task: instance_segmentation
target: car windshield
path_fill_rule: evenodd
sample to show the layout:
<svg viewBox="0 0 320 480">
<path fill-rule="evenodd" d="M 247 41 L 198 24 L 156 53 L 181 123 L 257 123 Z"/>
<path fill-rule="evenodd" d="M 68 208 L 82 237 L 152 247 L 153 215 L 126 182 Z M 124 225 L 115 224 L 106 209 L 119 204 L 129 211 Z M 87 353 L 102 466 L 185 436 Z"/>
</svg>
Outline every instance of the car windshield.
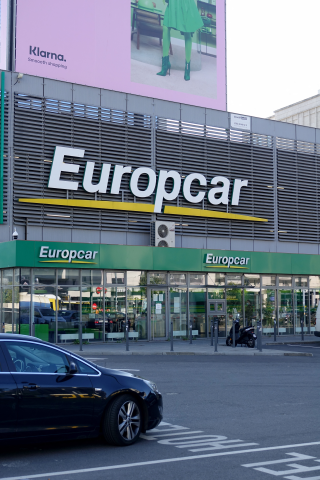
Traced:
<svg viewBox="0 0 320 480">
<path fill-rule="evenodd" d="M 53 309 L 48 308 L 46 309 L 40 309 L 41 314 L 44 316 L 56 315 L 55 314 L 55 313 Z"/>
</svg>

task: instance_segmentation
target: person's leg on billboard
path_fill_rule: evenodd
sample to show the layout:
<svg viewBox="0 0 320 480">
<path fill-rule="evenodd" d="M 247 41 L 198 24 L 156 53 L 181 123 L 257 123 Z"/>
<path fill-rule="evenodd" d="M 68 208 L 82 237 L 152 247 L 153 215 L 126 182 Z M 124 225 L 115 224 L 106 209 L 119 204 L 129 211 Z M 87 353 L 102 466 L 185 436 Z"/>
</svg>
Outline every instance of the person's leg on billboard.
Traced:
<svg viewBox="0 0 320 480">
<path fill-rule="evenodd" d="M 169 57 L 169 53 L 171 37 L 170 32 L 171 29 L 165 26 L 163 26 L 163 49 L 162 66 L 162 70 L 156 75 L 164 76 L 168 75 L 167 74 L 168 69 L 169 70 L 169 74 L 170 76 L 171 63 L 170 65 Z"/>
<path fill-rule="evenodd" d="M 185 67 L 185 74 L 184 79 L 187 81 L 191 80 L 190 79 L 190 64 L 191 60 L 192 44 L 192 40 L 191 33 L 184 33 L 185 41 L 185 54 L 186 58 Z"/>
</svg>

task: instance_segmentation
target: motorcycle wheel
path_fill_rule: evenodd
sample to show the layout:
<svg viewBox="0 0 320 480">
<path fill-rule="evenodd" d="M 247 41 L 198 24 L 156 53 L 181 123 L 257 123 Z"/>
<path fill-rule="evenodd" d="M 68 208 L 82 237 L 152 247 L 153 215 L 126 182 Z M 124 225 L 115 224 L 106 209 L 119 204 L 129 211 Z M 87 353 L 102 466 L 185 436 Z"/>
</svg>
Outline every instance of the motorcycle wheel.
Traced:
<svg viewBox="0 0 320 480">
<path fill-rule="evenodd" d="M 252 338 L 248 340 L 247 344 L 248 348 L 254 348 L 255 346 L 255 340 Z"/>
<path fill-rule="evenodd" d="M 232 346 L 232 339 L 229 335 L 229 337 L 227 337 L 226 342 L 227 347 L 228 346 Z"/>
</svg>

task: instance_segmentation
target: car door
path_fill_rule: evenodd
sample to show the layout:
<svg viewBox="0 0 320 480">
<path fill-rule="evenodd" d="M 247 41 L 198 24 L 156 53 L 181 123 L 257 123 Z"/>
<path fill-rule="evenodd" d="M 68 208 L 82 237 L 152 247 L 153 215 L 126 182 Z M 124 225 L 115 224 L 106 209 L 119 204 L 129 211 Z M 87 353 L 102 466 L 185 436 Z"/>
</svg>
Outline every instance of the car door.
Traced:
<svg viewBox="0 0 320 480">
<path fill-rule="evenodd" d="M 0 343 L 0 439 L 8 439 L 16 436 L 17 428 L 17 415 L 18 395 L 18 391 L 16 383 L 12 375 L 9 371 L 4 355 L 1 348 L 1 341 Z"/>
<path fill-rule="evenodd" d="M 17 431 L 19 436 L 67 434 L 82 434 L 93 429 L 94 391 L 89 375 L 69 374 L 70 366 L 68 355 L 58 348 L 37 342 L 18 340 L 5 340 L 6 356 L 8 364 L 18 388 L 19 398 L 17 413 Z"/>
</svg>

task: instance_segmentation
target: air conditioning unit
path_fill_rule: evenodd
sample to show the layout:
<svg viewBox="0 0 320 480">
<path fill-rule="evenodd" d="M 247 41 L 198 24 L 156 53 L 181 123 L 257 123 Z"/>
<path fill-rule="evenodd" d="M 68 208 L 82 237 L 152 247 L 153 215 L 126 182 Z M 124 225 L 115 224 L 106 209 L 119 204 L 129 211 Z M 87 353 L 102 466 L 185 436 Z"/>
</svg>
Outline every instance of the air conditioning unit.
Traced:
<svg viewBox="0 0 320 480">
<path fill-rule="evenodd" d="M 157 221 L 151 223 L 151 245 L 159 247 L 175 247 L 175 222 L 169 222 Z"/>
</svg>

